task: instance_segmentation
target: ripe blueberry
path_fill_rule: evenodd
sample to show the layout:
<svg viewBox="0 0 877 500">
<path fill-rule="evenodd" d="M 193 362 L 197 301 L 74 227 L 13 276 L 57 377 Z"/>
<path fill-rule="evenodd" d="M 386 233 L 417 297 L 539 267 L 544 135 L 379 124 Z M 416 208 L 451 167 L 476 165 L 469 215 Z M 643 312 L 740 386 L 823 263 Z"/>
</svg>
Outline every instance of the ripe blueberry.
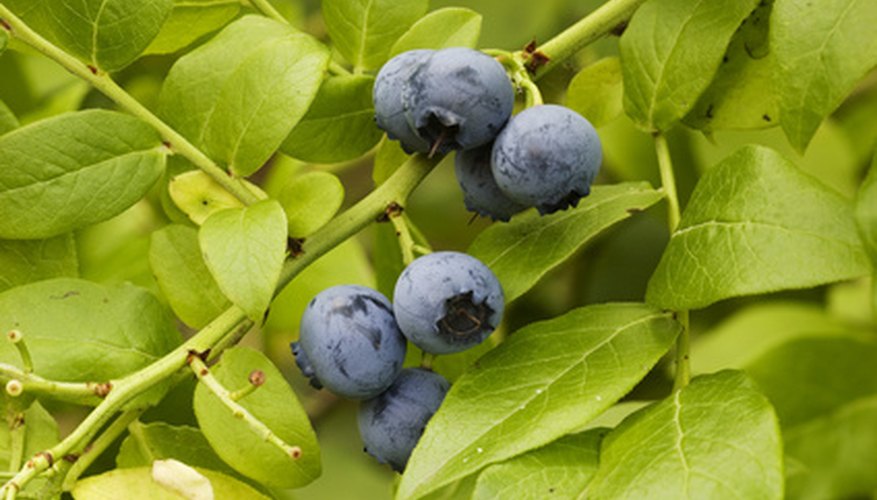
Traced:
<svg viewBox="0 0 877 500">
<path fill-rule="evenodd" d="M 495 220 L 507 221 L 515 214 L 527 208 L 527 207 L 511 199 L 500 190 L 493 177 L 490 164 L 492 148 L 492 142 L 479 148 L 456 152 L 455 169 L 457 179 L 463 192 L 464 202 L 468 210 L 483 216 L 488 216 Z"/>
<path fill-rule="evenodd" d="M 536 207 L 542 215 L 577 205 L 579 199 L 590 194 L 590 185 L 600 168 L 602 153 L 599 138 L 593 126 L 584 118 L 570 109 L 555 105 L 542 105 L 526 109 L 512 118 L 494 143 L 491 160 L 493 175 L 500 189 L 512 199 L 520 203 Z"/>
<path fill-rule="evenodd" d="M 292 351 L 303 374 L 311 379 L 311 384 L 318 388 L 322 386 L 339 395 L 353 399 L 367 399 L 380 393 L 390 385 L 401 369 L 406 349 L 406 343 L 395 322 L 390 302 L 380 293 L 366 287 L 350 285 L 332 287 L 321 292 L 310 301 L 302 317 L 299 342 L 292 344 Z"/>
<path fill-rule="evenodd" d="M 509 118 L 514 102 L 514 91 L 510 80 L 503 66 L 490 56 L 472 49 L 458 47 L 436 51 L 413 72 L 402 88 L 402 99 L 409 121 L 419 136 L 426 140 L 438 152 L 445 153 L 455 149 L 470 149 L 488 143 L 495 138 Z"/>
<path fill-rule="evenodd" d="M 430 371 L 418 368 L 405 368 L 386 391 L 374 398 L 361 403 L 357 416 L 359 431 L 365 446 L 365 450 L 382 463 L 388 463 L 395 471 L 402 472 L 428 421 L 437 410 L 450 386 L 447 380 L 442 376 Z"/>
<path fill-rule="evenodd" d="M 504 306 L 503 292 L 496 276 L 479 260 L 466 254 L 457 252 L 437 252 L 416 259 L 403 270 L 395 285 L 393 308 L 400 330 L 412 343 L 429 353 L 444 354 L 462 351 L 480 343 L 490 335 L 501 319 Z"/>
<path fill-rule="evenodd" d="M 435 51 L 429 50 L 412 50 L 398 55 L 389 60 L 381 69 L 377 75 L 373 90 L 373 99 L 375 111 L 375 119 L 378 127 L 385 131 L 390 139 L 399 140 L 403 149 L 408 153 L 429 151 L 430 144 L 419 136 L 409 123 L 406 117 L 402 99 L 402 87 L 411 75 Z"/>
</svg>

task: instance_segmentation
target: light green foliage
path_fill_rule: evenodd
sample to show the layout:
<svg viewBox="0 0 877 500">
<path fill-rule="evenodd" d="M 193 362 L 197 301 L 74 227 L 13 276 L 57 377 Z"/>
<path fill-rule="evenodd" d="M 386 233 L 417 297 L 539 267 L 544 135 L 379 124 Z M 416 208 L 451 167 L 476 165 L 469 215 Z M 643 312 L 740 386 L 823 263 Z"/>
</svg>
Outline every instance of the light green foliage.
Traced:
<svg viewBox="0 0 877 500">
<path fill-rule="evenodd" d="M 144 290 L 131 285 L 104 286 L 77 279 L 59 278 L 17 287 L 0 294 L 0 331 L 7 332 L 15 328 L 22 332 L 32 357 L 35 373 L 46 378 L 59 380 L 100 382 L 125 375 L 154 361 L 174 348 L 180 341 L 180 336 L 174 329 L 168 313 L 155 296 Z M 0 361 L 21 367 L 21 361 L 15 348 L 7 341 L 0 344 Z"/>
<path fill-rule="evenodd" d="M 140 120 L 124 114 L 101 110 L 90 110 L 66 114 L 17 129 L 0 137 L 0 201 L 4 214 L 0 221 L 0 238 L 15 239 L 34 239 L 50 237 L 108 219 L 131 206 L 145 194 L 163 172 L 166 156 L 157 133 Z"/>
<path fill-rule="evenodd" d="M 0 100 L 0 136 L 18 127 L 19 125 L 18 121 L 14 114 L 2 100 Z"/>
<path fill-rule="evenodd" d="M 410 460 L 399 488 L 399 498 L 411 498 L 428 493 L 485 467 L 547 444 L 568 433 L 579 429 L 629 391 L 651 368 L 669 348 L 681 328 L 669 315 L 640 304 L 599 305 L 581 308 L 554 319 L 532 324 L 509 336 L 507 340 L 481 358 L 474 367 L 455 382 L 438 412 L 434 415 Z"/>
<path fill-rule="evenodd" d="M 409 27 L 426 14 L 428 6 L 428 0 L 322 0 L 322 14 L 333 45 L 356 69 L 377 69 L 387 60 L 393 44 Z"/>
<path fill-rule="evenodd" d="M 229 300 L 224 296 L 203 260 L 198 238 L 198 231 L 190 227 L 174 224 L 152 233 L 149 251 L 149 262 L 162 293 L 177 316 L 190 327 L 201 328 L 230 306 Z"/>
<path fill-rule="evenodd" d="M 59 438 L 58 425 L 52 416 L 38 402 L 34 402 L 24 411 L 25 433 L 23 458 L 27 459 L 39 452 L 48 449 L 58 442 Z M 5 418 L 0 423 L 0 469 L 9 471 L 9 462 L 11 450 L 11 434 Z"/>
<path fill-rule="evenodd" d="M 500 280 L 507 302 L 514 300 L 532 287 L 539 279 L 609 227 L 660 201 L 663 195 L 645 183 L 626 183 L 607 186 L 595 186 L 589 196 L 581 201 L 578 207 L 542 217 L 532 210 L 515 216 L 510 223 L 494 225 L 480 233 L 467 252 L 486 263 Z"/>
<path fill-rule="evenodd" d="M 329 77 L 323 83 L 308 111 L 284 141 L 282 147 L 283 152 L 295 158 L 306 161 L 320 163 L 334 163 L 354 159 L 365 153 L 377 144 L 382 134 L 375 124 L 372 97 L 374 77 L 361 75 Z"/>
<path fill-rule="evenodd" d="M 621 115 L 623 111 L 623 100 L 622 69 L 618 57 L 607 57 L 588 66 L 575 75 L 569 85 L 566 98 L 566 105 L 586 118 L 596 127 L 601 127 Z"/>
<path fill-rule="evenodd" d="M 403 150 L 399 142 L 384 136 L 377 150 L 374 161 L 372 177 L 376 185 L 380 185 L 388 178 L 403 164 L 409 159 L 409 155 Z"/>
<path fill-rule="evenodd" d="M 287 237 L 287 222 L 283 209 L 276 200 L 265 200 L 245 208 L 222 210 L 211 215 L 203 224 L 198 234 L 201 251 L 207 266 L 225 296 L 245 311 L 252 321 L 260 321 L 270 302 L 279 277 L 286 251 Z"/>
<path fill-rule="evenodd" d="M 635 413 L 605 437 L 601 446 L 599 469 L 587 491 L 587 497 L 592 499 L 647 498 L 750 498 L 779 499 L 783 497 L 783 471 L 781 439 L 775 414 L 767 400 L 741 372 L 727 371 L 694 379 L 691 384 L 662 401 Z"/>
<path fill-rule="evenodd" d="M 244 204 L 203 171 L 197 170 L 191 170 L 175 176 L 168 182 L 168 192 L 176 207 L 186 214 L 193 223 L 200 225 L 212 214 L 226 208 L 242 208 Z M 242 181 L 243 185 L 259 198 L 266 198 L 265 193 L 257 186 L 244 179 Z"/>
<path fill-rule="evenodd" d="M 472 500 L 517 499 L 573 498 L 584 490 L 596 471 L 598 464 L 600 442 L 606 430 L 599 429 L 564 437 L 546 446 L 498 464 L 487 467 L 478 477 Z"/>
<path fill-rule="evenodd" d="M 239 175 L 246 176 L 258 170 L 277 149 L 295 125 L 304 115 L 316 95 L 322 81 L 328 61 L 328 50 L 313 38 L 286 25 L 261 16 L 246 16 L 229 25 L 210 41 L 182 57 L 174 64 L 163 86 L 159 106 L 160 115 L 196 145 L 204 148 L 208 155 Z"/>
<path fill-rule="evenodd" d="M 2 272 L 0 276 L 0 291 L 40 280 L 59 277 L 78 277 L 78 266 L 75 241 L 72 232 L 55 237 L 41 240 L 0 240 L 0 268 Z"/>
<path fill-rule="evenodd" d="M 756 7 L 758 0 L 651 0 L 637 10 L 621 39 L 620 46 L 624 84 L 624 109 L 642 129 L 665 131 L 686 114 L 707 87 L 718 69 L 731 38 L 740 24 Z"/>
<path fill-rule="evenodd" d="M 162 422 L 144 423 L 136 421 L 128 426 L 128 435 L 122 442 L 115 460 L 118 468 L 131 468 L 149 466 L 156 460 L 175 459 L 188 465 L 218 471 L 232 476 L 236 473 L 217 456 L 204 436 L 199 429 L 187 426 L 173 426 Z"/>
<path fill-rule="evenodd" d="M 856 200 L 855 215 L 857 224 L 866 249 L 868 251 L 875 268 L 877 268 L 877 155 L 875 155 L 868 174 L 866 178 L 862 183 Z"/>
<path fill-rule="evenodd" d="M 281 190 L 277 197 L 286 214 L 288 225 L 289 236 L 299 238 L 308 236 L 332 219 L 344 201 L 344 187 L 338 177 L 331 173 L 316 171 L 293 177 Z"/>
<path fill-rule="evenodd" d="M 112 470 L 99 475 L 89 477 L 77 482 L 72 492 L 73 497 L 78 500 L 86 500 L 117 497 L 123 491 L 127 500 L 188 500 L 195 498 L 191 492 L 183 494 L 154 480 L 152 467 L 139 467 Z M 221 473 L 206 469 L 194 467 L 195 471 L 209 481 L 216 500 L 224 499 L 231 500 L 267 500 L 268 497 L 242 482 Z"/>
<path fill-rule="evenodd" d="M 71 53 L 87 64 L 108 72 L 118 71 L 133 62 L 146 48 L 158 33 L 173 7 L 173 0 L 45 0 L 37 2 L 30 0 L 7 0 L 3 3 L 42 35 Z"/>
<path fill-rule="evenodd" d="M 196 388 L 194 406 L 199 425 L 207 440 L 220 457 L 239 472 L 268 486 L 287 488 L 303 486 L 318 477 L 321 469 L 320 454 L 315 433 L 301 405 L 281 373 L 262 353 L 248 348 L 236 347 L 225 352 L 219 362 L 210 370 L 218 381 L 231 392 L 248 386 L 248 377 L 253 370 L 261 370 L 265 376 L 265 383 L 236 402 L 242 406 L 288 444 L 301 448 L 301 457 L 295 459 L 256 433 L 240 419 L 208 389 L 200 382 Z"/>
<path fill-rule="evenodd" d="M 476 48 L 481 29 L 482 16 L 473 10 L 456 7 L 448 7 L 431 12 L 412 25 L 410 29 L 399 37 L 390 52 L 390 58 L 405 51 L 419 49 L 439 49 L 451 47 L 465 47 Z"/>
<path fill-rule="evenodd" d="M 174 0 L 172 11 L 156 36 L 145 50 L 145 54 L 164 54 L 176 52 L 188 46 L 200 38 L 219 29 L 238 15 L 242 3 L 238 0 Z"/>
<path fill-rule="evenodd" d="M 874 424 L 877 419 L 877 396 L 851 402 L 830 414 L 807 423 L 784 431 L 787 460 L 787 498 L 812 500 L 828 498 L 868 498 L 877 488 L 877 428 Z"/>
<path fill-rule="evenodd" d="M 877 23 L 877 3 L 870 0 L 818 0 L 803 2 L 796 0 L 776 0 L 771 18 L 770 45 L 777 56 L 778 66 L 777 83 L 782 127 L 790 141 L 800 152 L 804 150 L 823 119 L 836 108 L 863 76 L 877 64 L 877 39 L 874 35 L 874 27 Z"/>
<path fill-rule="evenodd" d="M 699 309 L 726 298 L 813 286 L 857 277 L 870 273 L 870 267 L 854 224 L 851 204 L 840 195 L 800 171 L 784 157 L 768 148 L 747 145 L 705 173 L 697 185 L 648 287 L 646 301 L 661 308 L 680 309 Z"/>
<path fill-rule="evenodd" d="M 777 125 L 780 119 L 776 94 L 775 76 L 777 64 L 774 53 L 768 46 L 769 21 L 773 5 L 773 0 L 762 2 L 742 24 L 731 40 L 721 64 L 713 80 L 684 119 L 687 125 L 707 131 L 721 129 L 758 129 Z"/>
</svg>

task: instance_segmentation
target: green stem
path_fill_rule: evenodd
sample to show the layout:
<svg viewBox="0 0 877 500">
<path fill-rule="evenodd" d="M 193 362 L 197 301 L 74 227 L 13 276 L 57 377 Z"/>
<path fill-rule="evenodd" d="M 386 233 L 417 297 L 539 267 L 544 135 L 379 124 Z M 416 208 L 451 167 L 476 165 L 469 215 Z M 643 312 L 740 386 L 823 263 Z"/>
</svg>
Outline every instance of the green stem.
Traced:
<svg viewBox="0 0 877 500">
<path fill-rule="evenodd" d="M 268 0 L 248 0 L 248 3 L 264 15 L 284 24 L 288 24 L 288 22 L 274 7 Z"/>
<path fill-rule="evenodd" d="M 85 452 L 80 455 L 76 461 L 71 467 L 67 473 L 63 483 L 62 489 L 68 492 L 72 490 L 77 480 L 114 441 L 125 432 L 129 425 L 140 417 L 145 410 L 143 409 L 135 409 L 123 413 L 112 422 L 97 439 L 95 439 Z"/>
<path fill-rule="evenodd" d="M 537 48 L 538 52 L 548 57 L 548 61 L 544 64 L 535 68 L 533 72 L 534 77 L 538 79 L 548 72 L 558 64 L 573 56 L 586 46 L 604 36 L 628 20 L 639 6 L 647 0 L 610 0 L 603 5 L 579 21 Z"/>
<path fill-rule="evenodd" d="M 186 366 L 190 351 L 199 352 L 211 351 L 210 356 L 218 355 L 216 346 L 224 342 L 248 321 L 244 312 L 238 306 L 232 306 L 179 347 L 153 363 L 134 373 L 114 382 L 113 387 L 106 397 L 67 437 L 50 449 L 35 456 L 11 479 L 2 488 L 8 498 L 14 498 L 19 490 L 58 459 L 68 454 L 81 452 L 88 442 L 124 405 L 159 382 L 173 376 Z M 382 185 L 307 239 L 303 246 L 303 253 L 295 259 L 286 262 L 275 293 L 279 293 L 294 277 L 312 262 L 375 220 L 382 214 L 390 203 L 403 204 L 409 195 L 442 158 L 437 157 L 430 159 L 421 154 L 411 158 Z"/>
<path fill-rule="evenodd" d="M 334 60 L 330 60 L 328 70 L 330 73 L 336 76 L 349 76 L 353 74 L 353 73 Z"/>
<path fill-rule="evenodd" d="M 9 422 L 10 442 L 9 471 L 17 471 L 21 466 L 24 456 L 24 452 L 26 436 L 26 424 L 25 417 L 23 412 L 16 412 L 11 417 Z"/>
<path fill-rule="evenodd" d="M 260 199 L 244 185 L 240 179 L 233 177 L 174 129 L 155 115 L 119 86 L 107 73 L 80 61 L 45 39 L 35 32 L 7 8 L 0 3 L 0 17 L 12 28 L 9 34 L 53 60 L 78 77 L 89 83 L 113 101 L 121 108 L 152 126 L 170 146 L 171 150 L 180 154 L 206 173 L 244 204 L 252 204 Z"/>
<path fill-rule="evenodd" d="M 676 186 L 673 166 L 666 137 L 660 133 L 655 133 L 654 138 L 662 185 L 667 200 L 668 212 L 668 226 L 671 234 L 678 228 L 681 217 L 680 206 Z M 690 335 L 689 312 L 685 310 L 677 311 L 677 320 L 682 324 L 682 331 L 677 339 L 675 359 L 676 363 L 676 371 L 674 381 L 674 391 L 684 388 L 689 382 L 691 377 L 690 358 Z"/>
<path fill-rule="evenodd" d="M 414 248 L 415 244 L 403 213 L 400 211 L 390 215 L 389 218 L 394 227 L 398 240 L 399 245 L 402 255 L 403 265 L 408 266 L 414 259 Z"/>
<path fill-rule="evenodd" d="M 25 374 L 33 371 L 33 365 L 31 356 L 26 344 L 23 333 L 18 330 L 11 330 L 7 335 L 7 339 L 12 343 L 18 352 L 21 359 Z"/>
<path fill-rule="evenodd" d="M 48 380 L 34 374 L 26 372 L 12 365 L 0 362 L 0 380 L 16 380 L 21 383 L 22 392 L 45 396 L 59 400 L 78 404 L 91 405 L 98 405 L 102 400 L 99 393 L 109 387 L 107 383 L 73 383 Z"/>
</svg>

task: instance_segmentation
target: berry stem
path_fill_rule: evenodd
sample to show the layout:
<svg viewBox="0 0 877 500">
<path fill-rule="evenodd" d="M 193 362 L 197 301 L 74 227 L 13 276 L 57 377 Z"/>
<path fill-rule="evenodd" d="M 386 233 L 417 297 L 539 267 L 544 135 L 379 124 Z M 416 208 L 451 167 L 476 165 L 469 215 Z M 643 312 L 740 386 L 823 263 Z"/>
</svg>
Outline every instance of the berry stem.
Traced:
<svg viewBox="0 0 877 500">
<path fill-rule="evenodd" d="M 21 384 L 22 392 L 27 393 L 46 396 L 57 400 L 86 405 L 98 405 L 102 400 L 98 395 L 99 389 L 109 384 L 63 382 L 48 380 L 34 374 L 22 370 L 15 366 L 0 362 L 0 380 L 7 382 L 11 380 L 16 380 Z"/>
<path fill-rule="evenodd" d="M 403 263 L 406 267 L 415 259 L 414 252 L 414 248 L 415 244 L 404 215 L 401 210 L 390 215 L 389 219 L 393 225 L 397 236 L 402 256 Z"/>
<path fill-rule="evenodd" d="M 28 349 L 22 332 L 18 330 L 11 330 L 7 335 L 7 339 L 14 345 L 21 359 L 25 374 L 33 372 L 33 364 L 29 349 Z"/>
<path fill-rule="evenodd" d="M 62 486 L 63 491 L 71 492 L 78 479 L 127 429 L 130 424 L 135 421 L 144 413 L 145 409 L 135 409 L 123 413 L 112 422 L 101 435 L 96 438 L 87 449 L 77 458 L 75 463 L 68 470 Z"/>
<path fill-rule="evenodd" d="M 678 227 L 681 219 L 680 206 L 676 186 L 673 165 L 666 136 L 661 133 L 654 133 L 654 138 L 662 185 L 668 203 L 668 225 L 671 235 Z M 683 327 L 677 340 L 675 357 L 676 369 L 673 390 L 677 391 L 687 386 L 691 379 L 690 356 L 690 329 L 689 314 L 688 310 L 676 311 L 677 319 Z"/>
<path fill-rule="evenodd" d="M 10 471 L 17 471 L 21 466 L 24 456 L 24 452 L 27 428 L 24 413 L 20 411 L 17 411 L 8 417 L 9 438 L 10 442 L 9 468 Z"/>
<path fill-rule="evenodd" d="M 609 33 L 627 21 L 641 4 L 647 0 L 610 0 L 562 32 L 535 49 L 533 53 L 548 57 L 544 64 L 531 66 L 531 72 L 536 80 L 540 78 L 557 65 L 568 59 L 588 45 Z"/>
<path fill-rule="evenodd" d="M 206 173 L 230 193 L 246 205 L 259 201 L 258 196 L 245 187 L 240 179 L 232 176 L 173 128 L 150 111 L 117 84 L 106 72 L 82 62 L 47 40 L 34 31 L 0 2 L 0 16 L 11 28 L 10 34 L 17 39 L 56 62 L 73 74 L 89 83 L 127 112 L 139 118 L 154 128 L 170 146 L 171 150 L 181 155 Z"/>
</svg>

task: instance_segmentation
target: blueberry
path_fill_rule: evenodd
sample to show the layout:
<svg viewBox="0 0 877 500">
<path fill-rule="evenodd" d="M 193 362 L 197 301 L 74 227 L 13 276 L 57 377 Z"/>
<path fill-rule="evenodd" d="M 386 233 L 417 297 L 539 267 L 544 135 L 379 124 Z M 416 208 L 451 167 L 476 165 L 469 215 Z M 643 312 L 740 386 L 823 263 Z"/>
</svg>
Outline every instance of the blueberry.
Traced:
<svg viewBox="0 0 877 500">
<path fill-rule="evenodd" d="M 359 431 L 365 446 L 365 450 L 382 463 L 388 463 L 395 471 L 402 472 L 428 421 L 438 409 L 450 385 L 444 377 L 433 372 L 418 368 L 405 368 L 385 392 L 374 398 L 361 403 L 357 416 Z"/>
<path fill-rule="evenodd" d="M 511 199 L 500 190 L 493 177 L 490 164 L 492 148 L 492 143 L 474 149 L 456 152 L 455 165 L 456 176 L 463 192 L 464 202 L 468 210 L 483 216 L 488 216 L 495 220 L 507 221 L 515 214 L 527 208 Z"/>
<path fill-rule="evenodd" d="M 402 88 L 404 83 L 410 76 L 435 51 L 429 50 L 412 50 L 398 55 L 389 60 L 381 69 L 377 75 L 373 90 L 373 98 L 375 110 L 375 119 L 378 127 L 385 131 L 390 139 L 399 140 L 403 149 L 408 153 L 429 151 L 430 145 L 427 141 L 418 136 L 416 132 L 410 125 L 405 115 L 402 99 Z"/>
<path fill-rule="evenodd" d="M 504 296 L 496 276 L 479 260 L 466 254 L 457 252 L 437 252 L 416 259 L 403 270 L 395 285 L 393 306 L 397 321 L 402 332 L 412 343 L 429 353 L 444 354 L 462 351 L 480 343 L 490 335 L 501 319 L 504 305 Z"/>
<path fill-rule="evenodd" d="M 481 52 L 467 48 L 450 48 L 437 51 L 413 72 L 403 87 L 403 100 L 409 121 L 420 136 L 433 146 L 436 151 L 446 153 L 454 149 L 469 149 L 486 144 L 495 138 L 509 118 L 514 102 L 514 91 L 510 80 L 503 66 L 493 58 Z"/>
<path fill-rule="evenodd" d="M 401 369 L 406 349 L 406 343 L 395 322 L 390 302 L 380 293 L 367 287 L 352 285 L 330 287 L 321 292 L 310 301 L 302 317 L 299 342 L 292 344 L 292 349 L 299 367 L 315 387 L 323 386 L 338 395 L 353 399 L 367 399 L 380 393 L 390 385 Z"/>
<path fill-rule="evenodd" d="M 526 109 L 512 118 L 495 142 L 492 154 L 492 169 L 494 177 L 500 189 L 517 202 L 536 207 L 542 215 L 577 205 L 579 199 L 589 194 L 591 183 L 599 170 L 602 159 L 600 140 L 593 126 L 584 118 L 570 109 L 555 105 L 542 105 Z"/>
</svg>

